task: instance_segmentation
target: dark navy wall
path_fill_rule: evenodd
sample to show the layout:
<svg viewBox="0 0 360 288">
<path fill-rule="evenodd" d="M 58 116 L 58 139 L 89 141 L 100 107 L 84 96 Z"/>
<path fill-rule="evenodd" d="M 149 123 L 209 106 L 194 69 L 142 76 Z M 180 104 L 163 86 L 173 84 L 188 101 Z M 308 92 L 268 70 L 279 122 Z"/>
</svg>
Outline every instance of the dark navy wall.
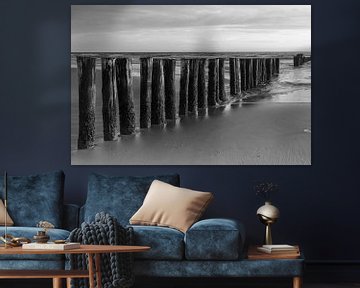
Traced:
<svg viewBox="0 0 360 288">
<path fill-rule="evenodd" d="M 7 169 L 10 175 L 23 175 L 63 168 L 66 174 L 66 201 L 81 204 L 85 201 L 88 173 L 95 172 L 117 175 L 148 175 L 178 172 L 182 178 L 182 186 L 214 192 L 216 198 L 208 212 L 209 216 L 238 218 L 246 224 L 250 242 L 259 243 L 262 238 L 263 227 L 256 218 L 256 209 L 263 203 L 254 194 L 252 187 L 254 181 L 266 178 L 278 183 L 281 189 L 274 201 L 281 211 L 282 217 L 274 227 L 274 238 L 278 243 L 301 243 L 308 260 L 360 260 L 360 249 L 357 249 L 360 238 L 357 208 L 360 204 L 358 171 L 359 153 L 359 118 L 360 96 L 358 91 L 359 71 L 359 52 L 360 2 L 356 0 L 328 1 L 251 1 L 220 1 L 227 4 L 312 4 L 312 54 L 313 58 L 312 113 L 312 166 L 251 166 L 70 166 L 70 4 L 95 4 L 101 1 L 0 0 L 0 171 Z M 107 4 L 141 4 L 149 2 L 131 1 L 106 1 Z M 178 1 L 171 3 L 206 4 L 216 4 L 210 1 Z M 167 4 L 167 1 L 150 2 L 160 4 Z"/>
</svg>

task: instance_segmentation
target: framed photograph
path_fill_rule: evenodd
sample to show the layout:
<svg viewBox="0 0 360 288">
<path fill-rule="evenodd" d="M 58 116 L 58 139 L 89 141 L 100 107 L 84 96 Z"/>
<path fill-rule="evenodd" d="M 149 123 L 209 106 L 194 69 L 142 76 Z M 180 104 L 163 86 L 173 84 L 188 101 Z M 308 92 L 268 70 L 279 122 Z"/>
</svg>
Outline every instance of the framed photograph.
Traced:
<svg viewBox="0 0 360 288">
<path fill-rule="evenodd" d="M 71 165 L 311 165 L 311 5 L 72 5 L 71 11 Z"/>
</svg>

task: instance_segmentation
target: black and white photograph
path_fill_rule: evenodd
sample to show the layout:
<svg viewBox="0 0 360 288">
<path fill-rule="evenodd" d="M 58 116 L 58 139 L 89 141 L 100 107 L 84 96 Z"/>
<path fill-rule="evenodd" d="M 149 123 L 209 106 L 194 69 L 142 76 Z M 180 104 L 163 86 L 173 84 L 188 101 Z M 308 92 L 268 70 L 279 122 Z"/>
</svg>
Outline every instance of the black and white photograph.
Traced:
<svg viewBox="0 0 360 288">
<path fill-rule="evenodd" d="M 311 165 L 311 5 L 71 5 L 71 165 Z"/>
</svg>

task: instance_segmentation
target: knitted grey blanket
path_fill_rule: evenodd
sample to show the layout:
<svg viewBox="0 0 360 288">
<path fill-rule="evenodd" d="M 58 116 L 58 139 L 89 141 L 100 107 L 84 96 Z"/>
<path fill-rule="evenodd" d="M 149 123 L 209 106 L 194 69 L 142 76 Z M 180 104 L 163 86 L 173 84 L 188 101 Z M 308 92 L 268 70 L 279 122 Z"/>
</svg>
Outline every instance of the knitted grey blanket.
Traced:
<svg viewBox="0 0 360 288">
<path fill-rule="evenodd" d="M 96 214 L 94 222 L 90 223 L 85 222 L 81 224 L 81 228 L 76 228 L 70 233 L 69 240 L 72 242 L 79 242 L 83 244 L 112 245 L 133 245 L 133 230 L 131 227 L 125 228 L 120 225 L 115 218 L 103 212 Z M 128 288 L 134 285 L 133 264 L 133 257 L 132 253 L 112 253 L 108 254 L 101 254 L 101 264 L 102 286 L 104 288 Z M 88 261 L 87 256 L 82 254 L 70 254 L 68 257 L 70 261 L 70 268 L 77 270 L 86 270 Z M 73 279 L 71 287 L 74 288 L 89 288 L 88 279 Z"/>
</svg>

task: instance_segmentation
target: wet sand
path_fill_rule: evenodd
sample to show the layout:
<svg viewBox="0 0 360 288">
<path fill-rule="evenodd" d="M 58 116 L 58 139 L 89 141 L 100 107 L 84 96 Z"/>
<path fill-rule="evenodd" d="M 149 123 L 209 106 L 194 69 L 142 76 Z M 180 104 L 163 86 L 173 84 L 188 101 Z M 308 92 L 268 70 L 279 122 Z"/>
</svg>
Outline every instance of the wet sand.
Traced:
<svg viewBox="0 0 360 288">
<path fill-rule="evenodd" d="M 140 130 L 136 135 L 120 137 L 117 141 L 107 142 L 100 140 L 93 149 L 83 150 L 72 150 L 71 160 L 73 165 L 210 165 L 228 164 L 233 165 L 311 165 L 311 103 L 245 103 L 239 102 L 223 107 L 208 110 L 207 115 L 180 119 L 173 123 L 168 123 L 166 127 L 154 127 Z"/>
</svg>

